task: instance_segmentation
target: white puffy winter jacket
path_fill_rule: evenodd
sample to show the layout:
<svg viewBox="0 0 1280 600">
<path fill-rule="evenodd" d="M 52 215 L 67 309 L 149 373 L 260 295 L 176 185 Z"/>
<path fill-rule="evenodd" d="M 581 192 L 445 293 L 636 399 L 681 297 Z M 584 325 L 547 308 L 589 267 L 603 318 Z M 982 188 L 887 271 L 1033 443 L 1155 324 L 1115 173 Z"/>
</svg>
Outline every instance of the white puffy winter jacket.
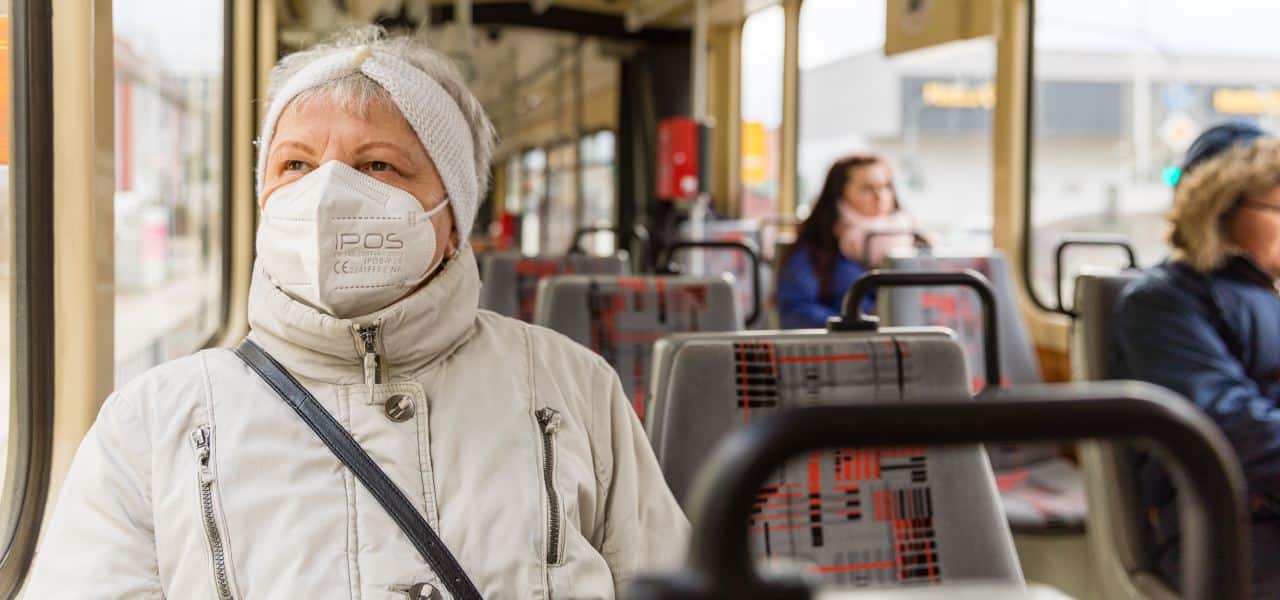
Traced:
<svg viewBox="0 0 1280 600">
<path fill-rule="evenodd" d="M 601 358 L 556 333 L 477 309 L 479 283 L 474 256 L 464 249 L 426 287 L 366 319 L 336 320 L 288 297 L 257 272 L 250 298 L 251 338 L 290 370 L 343 425 L 424 514 L 487 599 L 610 598 L 638 572 L 672 566 L 684 552 L 689 527 L 666 484 L 614 372 Z M 79 449 L 40 547 L 26 591 L 26 598 L 404 599 L 416 584 L 443 587 L 385 511 L 292 410 L 230 350 L 216 348 L 156 367 L 111 395 Z M 378 384 L 366 386 L 366 356 L 376 354 Z"/>
</svg>

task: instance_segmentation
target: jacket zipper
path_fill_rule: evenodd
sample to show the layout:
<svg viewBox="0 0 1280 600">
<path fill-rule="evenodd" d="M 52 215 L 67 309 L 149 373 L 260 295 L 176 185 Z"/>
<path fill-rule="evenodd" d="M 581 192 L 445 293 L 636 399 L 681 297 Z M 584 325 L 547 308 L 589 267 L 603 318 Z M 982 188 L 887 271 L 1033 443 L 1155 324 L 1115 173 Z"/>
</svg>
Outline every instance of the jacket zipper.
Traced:
<svg viewBox="0 0 1280 600">
<path fill-rule="evenodd" d="M 363 359 L 364 384 L 367 386 L 370 404 L 375 401 L 375 385 L 381 383 L 381 360 L 377 352 L 377 340 L 380 333 L 380 321 L 367 325 L 353 325 L 353 328 L 363 347 L 364 354 Z"/>
<path fill-rule="evenodd" d="M 216 591 L 220 600 L 230 600 L 234 598 L 229 577 L 223 537 L 216 519 L 213 495 L 213 484 L 216 478 L 210 466 L 211 444 L 209 427 L 203 424 L 191 433 L 191 442 L 196 454 L 199 470 L 199 493 L 206 538 L 210 548 L 213 563 Z"/>
<path fill-rule="evenodd" d="M 540 429 L 543 445 L 543 475 L 548 501 L 548 543 L 545 561 L 550 565 L 557 565 L 561 559 L 561 551 L 560 547 L 562 532 L 559 496 L 555 488 L 555 451 L 554 436 L 561 422 L 560 412 L 550 408 L 542 408 L 535 413 Z"/>
</svg>

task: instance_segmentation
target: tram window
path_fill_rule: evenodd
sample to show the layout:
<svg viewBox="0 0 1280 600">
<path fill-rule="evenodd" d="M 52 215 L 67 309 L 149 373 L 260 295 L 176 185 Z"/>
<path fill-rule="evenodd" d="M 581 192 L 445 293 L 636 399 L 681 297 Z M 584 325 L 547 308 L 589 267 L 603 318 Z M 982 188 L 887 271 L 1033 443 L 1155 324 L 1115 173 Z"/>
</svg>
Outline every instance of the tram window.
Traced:
<svg viewBox="0 0 1280 600">
<path fill-rule="evenodd" d="M 615 219 L 614 212 L 616 204 L 615 175 L 615 157 L 616 147 L 615 134 L 607 129 L 583 137 L 580 143 L 580 157 L 582 162 L 583 198 L 582 224 L 592 226 L 613 226 Z M 591 254 L 608 255 L 615 251 L 615 241 L 610 233 L 591 234 L 584 243 Z"/>
<path fill-rule="evenodd" d="M 205 344 L 221 325 L 225 307 L 223 234 L 227 212 L 227 191 L 223 185 L 222 134 L 227 124 L 222 103 L 224 79 L 223 2 L 174 3 L 163 0 L 116 0 L 113 4 L 115 76 L 115 372 L 117 386 L 155 364 L 192 352 Z"/>
<path fill-rule="evenodd" d="M 995 44 L 988 38 L 968 40 L 892 56 L 883 55 L 886 2 L 870 0 L 805 0 L 801 10 L 799 28 L 800 97 L 798 147 L 798 210 L 805 215 L 822 188 L 829 166 L 840 157 L 856 152 L 874 152 L 886 157 L 893 169 L 900 203 L 915 216 L 921 228 L 934 234 L 949 251 L 986 251 L 991 247 L 993 165 L 991 146 L 994 100 Z"/>
<path fill-rule="evenodd" d="M 1171 181 L 1188 145 L 1205 127 L 1226 120 L 1251 121 L 1273 132 L 1280 131 L 1280 46 L 1274 42 L 1273 25 L 1280 16 L 1280 6 L 1248 0 L 1221 0 L 1209 3 L 1196 0 L 1036 0 L 1033 177 L 1029 199 L 1031 220 L 1029 278 L 1036 296 L 1046 305 L 1053 305 L 1053 248 L 1064 233 L 1099 232 L 1122 234 L 1133 243 L 1143 266 L 1153 264 L 1166 255 L 1164 214 L 1172 199 Z M 1123 265 L 1124 254 L 1083 248 L 1069 255 L 1077 264 L 1068 264 L 1063 271 L 1074 274 L 1080 264 L 1102 266 Z M 1204 23 L 1230 23 L 1230 27 L 1206 27 Z"/>
<path fill-rule="evenodd" d="M 780 133 L 783 97 L 783 56 L 785 29 L 784 9 L 775 5 L 750 14 L 743 24 L 741 44 L 741 172 L 741 217 L 772 217 L 777 214 L 780 188 Z"/>
<path fill-rule="evenodd" d="M 526 151 L 520 158 L 522 175 L 520 179 L 521 191 L 524 200 L 521 204 L 521 251 L 527 255 L 537 255 L 542 247 L 540 238 L 542 217 L 541 212 L 545 203 L 547 157 L 546 152 L 540 149 Z"/>
<path fill-rule="evenodd" d="M 548 152 L 547 201 L 544 210 L 546 221 L 544 247 L 548 252 L 562 252 L 567 250 L 572 241 L 577 225 L 576 213 L 578 204 L 578 194 L 576 179 L 577 143 L 566 142 L 552 147 Z"/>
</svg>

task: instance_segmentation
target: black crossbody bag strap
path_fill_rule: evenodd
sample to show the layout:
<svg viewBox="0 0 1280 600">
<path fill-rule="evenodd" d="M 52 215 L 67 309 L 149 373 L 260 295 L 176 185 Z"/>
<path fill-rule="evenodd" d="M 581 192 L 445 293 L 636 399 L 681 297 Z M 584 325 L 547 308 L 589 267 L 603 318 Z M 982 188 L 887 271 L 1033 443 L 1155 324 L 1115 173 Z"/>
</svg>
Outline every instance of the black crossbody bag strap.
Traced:
<svg viewBox="0 0 1280 600">
<path fill-rule="evenodd" d="M 313 396 L 272 357 L 252 341 L 246 339 L 233 351 L 255 372 L 293 409 L 344 465 L 349 468 L 406 535 L 431 568 L 439 577 L 452 598 L 456 600 L 482 600 L 482 596 L 456 559 L 423 517 L 399 489 L 351 436 Z"/>
</svg>

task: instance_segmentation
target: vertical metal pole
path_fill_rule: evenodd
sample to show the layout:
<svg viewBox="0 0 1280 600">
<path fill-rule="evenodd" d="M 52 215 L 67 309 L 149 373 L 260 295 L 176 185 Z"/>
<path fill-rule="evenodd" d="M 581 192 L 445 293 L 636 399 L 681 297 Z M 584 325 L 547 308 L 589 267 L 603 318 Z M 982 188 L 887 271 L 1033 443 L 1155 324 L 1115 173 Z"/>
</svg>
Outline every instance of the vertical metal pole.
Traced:
<svg viewBox="0 0 1280 600">
<path fill-rule="evenodd" d="M 1133 177 L 1138 180 L 1145 180 L 1151 172 L 1151 149 L 1153 140 L 1152 107 L 1153 96 L 1152 92 L 1153 82 L 1152 72 L 1156 49 L 1144 45 L 1132 56 L 1133 80 L 1132 121 Z M 1138 34 L 1142 42 L 1149 42 L 1151 37 L 1147 28 L 1149 12 L 1147 2 L 1139 1 L 1136 7 Z"/>
<path fill-rule="evenodd" d="M 463 51 L 469 54 L 471 46 L 472 29 L 473 23 L 472 12 L 473 0 L 456 0 L 455 13 L 455 20 L 459 27 L 459 34 L 461 46 L 464 50 Z"/>
<path fill-rule="evenodd" d="M 584 132 L 585 76 L 585 46 L 584 39 L 579 35 L 574 50 L 573 100 L 573 153 L 575 158 L 574 171 L 574 186 L 577 205 L 575 212 L 578 227 L 595 225 L 584 220 L 588 201 L 585 194 L 585 189 L 582 147 L 582 139 Z"/>
<path fill-rule="evenodd" d="M 780 135 L 781 139 L 778 212 L 785 217 L 790 217 L 796 214 L 798 138 L 799 75 L 798 44 L 801 0 L 784 0 L 784 51 L 783 74 L 783 111 Z"/>
<path fill-rule="evenodd" d="M 707 7 L 707 0 L 695 0 L 694 7 L 694 25 L 691 56 L 692 63 L 691 74 L 691 116 L 700 121 L 706 119 L 709 113 L 707 99 L 707 58 L 709 17 Z"/>
<path fill-rule="evenodd" d="M 475 77 L 475 67 L 472 60 L 472 47 L 471 43 L 473 26 L 472 11 L 472 0 L 456 0 L 455 9 L 455 17 L 458 29 L 457 37 L 458 45 L 456 52 L 455 60 L 462 64 L 464 77 L 469 81 L 473 81 Z"/>
<path fill-rule="evenodd" d="M 709 17 L 707 9 L 707 0 L 694 0 L 694 27 L 691 54 L 692 63 L 691 74 L 691 115 L 699 124 L 706 123 L 709 114 L 707 98 L 707 58 Z M 696 240 L 705 239 L 706 234 L 705 227 L 711 197 L 707 190 L 700 190 L 690 212 L 690 237 Z M 703 273 L 705 268 L 704 256 L 702 250 L 695 250 L 690 253 L 691 271 L 696 274 Z M 706 164 L 699 167 L 706 168 Z"/>
<path fill-rule="evenodd" d="M 1028 119 L 1033 81 L 1028 66 L 1032 55 L 1031 36 L 1033 26 L 1030 20 L 1031 0 L 1001 0 L 997 5 L 995 36 L 996 46 L 996 107 L 992 129 L 993 175 L 993 246 L 1012 258 L 1015 272 L 1029 273 L 1023 269 L 1027 255 L 1020 250 L 1027 238 L 1022 228 L 1030 225 L 1030 215 L 1026 213 L 1030 176 L 1028 158 L 1031 124 Z M 1044 332 L 1055 331 L 1042 326 L 1047 322 L 1038 316 L 1033 322 L 1038 344 L 1065 349 L 1065 336 L 1046 336 Z M 1024 288 L 1018 304 L 1023 307 L 1031 306 L 1030 288 Z"/>
</svg>

